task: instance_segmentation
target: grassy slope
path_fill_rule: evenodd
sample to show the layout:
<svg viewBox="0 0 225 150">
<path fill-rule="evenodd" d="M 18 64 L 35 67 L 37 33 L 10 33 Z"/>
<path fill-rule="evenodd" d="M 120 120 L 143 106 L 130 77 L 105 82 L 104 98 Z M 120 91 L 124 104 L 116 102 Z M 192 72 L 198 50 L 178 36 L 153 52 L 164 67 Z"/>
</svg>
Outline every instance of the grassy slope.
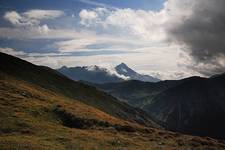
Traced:
<svg viewBox="0 0 225 150">
<path fill-rule="evenodd" d="M 208 148 L 217 149 L 225 149 L 225 142 L 207 138 L 202 138 L 182 135 L 175 133 L 160 130 L 151 128 L 145 128 L 139 125 L 115 118 L 93 107 L 87 105 L 76 100 L 60 95 L 36 85 L 16 79 L 3 73 L 0 73 L 0 149 L 38 149 L 36 150 L 45 149 L 94 149 L 98 150 L 105 149 L 155 149 L 189 149 L 193 148 L 198 149 L 204 149 Z M 77 117 L 84 122 L 80 123 L 89 123 L 91 126 L 77 126 L 75 123 L 73 128 L 68 128 L 60 114 L 70 114 L 66 116 L 77 121 Z M 91 124 L 90 120 L 95 120 L 94 124 Z M 82 129 L 78 127 L 86 127 Z M 124 128 L 116 128 L 118 127 L 126 127 Z M 102 124 L 103 121 L 106 124 Z"/>
</svg>

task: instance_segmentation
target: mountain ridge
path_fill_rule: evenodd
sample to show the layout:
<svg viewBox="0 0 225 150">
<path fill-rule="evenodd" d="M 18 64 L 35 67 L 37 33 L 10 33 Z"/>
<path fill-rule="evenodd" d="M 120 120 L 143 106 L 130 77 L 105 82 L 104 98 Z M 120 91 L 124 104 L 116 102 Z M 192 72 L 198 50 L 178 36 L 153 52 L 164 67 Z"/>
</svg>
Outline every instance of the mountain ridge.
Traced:
<svg viewBox="0 0 225 150">
<path fill-rule="evenodd" d="M 225 97 L 224 93 L 225 89 L 225 78 L 224 74 L 220 74 L 210 78 L 205 78 L 196 76 L 187 78 L 180 80 L 162 81 L 155 83 L 144 82 L 138 81 L 127 81 L 119 83 L 95 84 L 96 87 L 112 95 L 118 99 L 127 103 L 131 105 L 142 109 L 148 113 L 154 121 L 169 130 L 190 134 L 198 135 L 203 136 L 209 136 L 224 139 L 225 137 L 225 131 L 223 127 L 225 124 Z"/>
<path fill-rule="evenodd" d="M 78 81 L 80 80 L 95 83 L 101 83 L 99 84 L 105 83 L 116 82 L 120 82 L 128 80 L 138 80 L 152 82 L 156 82 L 160 81 L 159 79 L 152 77 L 148 75 L 143 75 L 136 72 L 130 68 L 124 63 L 121 63 L 114 68 L 112 69 L 103 68 L 95 65 L 93 66 L 73 67 L 68 67 L 64 66 L 56 70 L 73 80 Z"/>
</svg>

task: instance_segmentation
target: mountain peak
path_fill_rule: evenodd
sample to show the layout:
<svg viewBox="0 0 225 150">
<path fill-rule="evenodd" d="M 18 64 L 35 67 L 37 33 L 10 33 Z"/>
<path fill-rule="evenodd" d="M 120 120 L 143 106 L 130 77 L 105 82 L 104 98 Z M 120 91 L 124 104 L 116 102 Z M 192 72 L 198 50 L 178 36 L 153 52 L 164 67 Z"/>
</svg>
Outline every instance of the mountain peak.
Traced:
<svg viewBox="0 0 225 150">
<path fill-rule="evenodd" d="M 125 63 L 122 63 L 118 65 L 115 67 L 115 71 L 116 70 L 118 74 L 128 77 L 132 80 L 138 80 L 148 82 L 156 82 L 160 81 L 160 80 L 151 76 L 147 75 L 140 74 L 128 67 Z"/>
<path fill-rule="evenodd" d="M 121 63 L 114 68 L 119 68 L 130 69 L 126 64 L 122 62 L 123 63 Z"/>
<path fill-rule="evenodd" d="M 67 69 L 67 66 L 62 66 L 61 69 Z"/>
<path fill-rule="evenodd" d="M 116 66 L 124 66 L 129 67 L 124 63 L 123 62 L 118 65 Z"/>
</svg>

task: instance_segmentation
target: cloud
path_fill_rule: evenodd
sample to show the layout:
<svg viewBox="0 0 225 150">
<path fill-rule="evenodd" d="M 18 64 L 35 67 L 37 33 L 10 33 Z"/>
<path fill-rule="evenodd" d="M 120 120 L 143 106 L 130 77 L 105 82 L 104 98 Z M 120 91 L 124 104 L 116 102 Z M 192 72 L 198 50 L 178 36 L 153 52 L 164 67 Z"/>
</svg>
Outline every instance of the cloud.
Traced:
<svg viewBox="0 0 225 150">
<path fill-rule="evenodd" d="M 44 10 L 34 9 L 36 10 L 31 10 L 21 13 L 19 13 L 15 11 L 9 11 L 5 13 L 4 18 L 6 20 L 10 22 L 14 27 L 14 29 L 13 30 L 9 28 L 1 28 L 5 33 L 9 33 L 9 35 L 17 35 L 18 32 L 22 32 L 24 34 L 19 34 L 19 36 L 25 37 L 26 35 L 33 34 L 35 38 L 37 34 L 38 35 L 45 34 L 49 33 L 50 29 L 48 25 L 46 24 L 41 24 L 41 21 L 45 20 L 54 19 L 64 15 L 64 13 L 63 11 L 55 10 Z M 4 35 L 9 37 L 8 34 Z M 13 31 L 17 31 L 15 32 L 13 34 Z M 26 32 L 30 32 L 31 33 L 26 33 Z M 25 29 L 25 33 L 24 31 Z"/>
<path fill-rule="evenodd" d="M 104 32 L 110 32 L 117 33 L 117 34 L 129 36 L 130 35 L 135 36 L 144 40 L 153 41 L 161 41 L 165 39 L 165 35 L 162 29 L 164 24 L 166 20 L 164 13 L 164 11 L 156 12 L 153 11 L 135 10 L 129 8 L 123 9 L 113 9 L 99 8 L 95 8 L 97 9 L 87 10 L 85 9 L 80 12 L 81 25 L 92 28 L 93 27 L 98 27 Z"/>
<path fill-rule="evenodd" d="M 82 18 L 81 23 L 83 25 L 90 26 L 88 25 L 92 23 L 90 22 L 98 17 L 98 14 L 96 12 L 92 11 L 91 12 L 86 10 L 87 9 L 83 9 L 79 14 L 80 18 Z"/>
<path fill-rule="evenodd" d="M 49 28 L 47 24 L 44 24 L 44 25 L 32 27 L 26 28 L 14 28 L 4 27 L 0 28 L 0 38 L 14 39 L 18 40 L 27 39 L 44 39 L 42 40 L 51 39 L 59 39 L 63 40 L 67 39 L 72 39 L 75 37 L 79 37 L 81 33 L 80 33 L 73 29 L 57 29 Z"/>
<path fill-rule="evenodd" d="M 170 25 L 167 29 L 168 36 L 170 37 L 170 40 L 184 46 L 184 47 L 190 54 L 194 60 L 193 65 L 189 65 L 189 67 L 207 76 L 212 75 L 216 73 L 220 73 L 224 72 L 225 68 L 225 10 L 224 12 L 225 0 L 215 0 L 213 1 L 209 0 L 187 1 L 188 0 L 178 2 L 173 0 L 167 2 L 169 7 L 169 5 L 173 4 L 173 8 L 177 8 L 179 6 L 186 6 L 183 10 L 186 14 L 178 14 L 181 10 L 180 11 L 173 13 L 180 17 L 176 21 L 174 18 Z"/>
<path fill-rule="evenodd" d="M 12 24 L 16 26 L 35 26 L 39 25 L 41 20 L 48 19 L 53 19 L 61 16 L 65 13 L 63 11 L 55 10 L 40 10 L 36 9 L 38 10 L 30 10 L 23 13 L 19 13 L 15 11 L 9 11 L 5 13 L 4 18 Z"/>
<path fill-rule="evenodd" d="M 22 51 L 18 51 L 11 48 L 6 48 L 8 47 L 4 48 L 0 47 L 0 52 L 5 53 L 10 55 L 19 56 L 27 54 L 26 53 Z"/>
<path fill-rule="evenodd" d="M 77 0 L 79 1 L 86 4 L 91 5 L 98 7 L 102 7 L 106 8 L 117 9 L 115 7 L 102 3 L 94 1 L 95 0 Z"/>
<path fill-rule="evenodd" d="M 41 10 L 38 9 L 34 10 L 30 10 L 26 12 L 23 13 L 23 16 L 30 19 L 42 20 L 43 19 L 52 19 L 63 16 L 64 14 L 64 12 L 59 10 Z"/>
<path fill-rule="evenodd" d="M 10 11 L 12 12 L 6 12 L 4 16 L 4 18 L 10 22 L 11 23 L 15 25 L 21 25 L 22 23 L 21 24 L 22 16 L 20 14 L 15 11 Z"/>
<path fill-rule="evenodd" d="M 58 49 L 59 51 L 64 52 L 70 52 L 84 50 L 86 46 L 91 44 L 95 43 L 95 39 L 85 39 L 81 38 L 83 39 L 76 39 L 64 41 L 57 42 L 55 45 Z"/>
<path fill-rule="evenodd" d="M 30 10 L 23 12 L 19 13 L 15 11 L 8 11 L 4 14 L 3 18 L 12 24 L 14 26 L 4 27 L 0 27 L 0 36 L 1 40 L 6 38 L 8 40 L 13 39 L 13 40 L 42 39 L 46 40 L 47 39 L 67 39 L 73 37 L 78 34 L 75 30 L 60 28 L 53 28 L 49 27 L 48 23 L 49 19 L 54 19 L 64 15 L 64 12 L 59 10 Z"/>
<path fill-rule="evenodd" d="M 136 38 L 135 42 L 140 41 L 144 42 L 149 42 L 149 45 L 159 43 L 157 44 L 168 43 L 174 45 L 180 45 L 183 51 L 190 55 L 189 62 L 183 65 L 192 70 L 201 73 L 202 75 L 209 76 L 216 73 L 224 72 L 225 68 L 225 13 L 224 8 L 225 4 L 225 0 L 217 0 L 213 1 L 207 0 L 197 0 L 199 1 L 191 0 L 168 0 L 164 3 L 164 7 L 159 11 L 153 11 L 135 10 L 127 8 L 123 9 L 113 9 L 99 8 L 80 11 L 81 24 L 90 29 L 100 30 L 101 32 L 110 33 L 119 37 L 123 36 Z M 84 11 L 86 15 L 81 15 Z"/>
<path fill-rule="evenodd" d="M 46 25 L 40 26 L 38 27 L 39 31 L 39 32 L 44 34 L 49 32 L 50 30 L 48 26 L 49 25 L 44 24 Z"/>
</svg>

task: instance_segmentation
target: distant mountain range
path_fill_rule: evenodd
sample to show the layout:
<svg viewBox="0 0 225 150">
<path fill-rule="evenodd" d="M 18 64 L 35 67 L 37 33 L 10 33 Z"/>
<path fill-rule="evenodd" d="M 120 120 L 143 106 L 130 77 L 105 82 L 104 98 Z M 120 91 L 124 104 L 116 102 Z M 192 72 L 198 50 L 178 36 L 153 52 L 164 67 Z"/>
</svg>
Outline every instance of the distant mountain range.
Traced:
<svg viewBox="0 0 225 150">
<path fill-rule="evenodd" d="M 95 83 L 103 83 L 120 82 L 128 80 L 138 80 L 148 82 L 157 82 L 161 80 L 148 75 L 143 75 L 136 72 L 123 63 L 122 63 L 120 64 L 111 70 L 97 66 L 91 66 L 77 67 L 73 67 L 67 68 L 69 67 L 64 66 L 57 70 L 61 73 L 73 80 L 78 81 L 80 80 Z"/>
<path fill-rule="evenodd" d="M 156 122 L 167 129 L 180 132 L 185 133 L 204 136 L 208 136 L 225 139 L 225 74 L 220 74 L 222 75 L 217 75 L 210 78 L 192 77 L 181 80 L 162 81 L 155 83 L 144 82 L 138 81 L 128 81 L 120 83 L 115 83 L 97 84 L 93 85 L 117 98 L 122 101 L 126 102 L 131 105 L 142 109 L 148 113 L 151 117 Z"/>
</svg>

